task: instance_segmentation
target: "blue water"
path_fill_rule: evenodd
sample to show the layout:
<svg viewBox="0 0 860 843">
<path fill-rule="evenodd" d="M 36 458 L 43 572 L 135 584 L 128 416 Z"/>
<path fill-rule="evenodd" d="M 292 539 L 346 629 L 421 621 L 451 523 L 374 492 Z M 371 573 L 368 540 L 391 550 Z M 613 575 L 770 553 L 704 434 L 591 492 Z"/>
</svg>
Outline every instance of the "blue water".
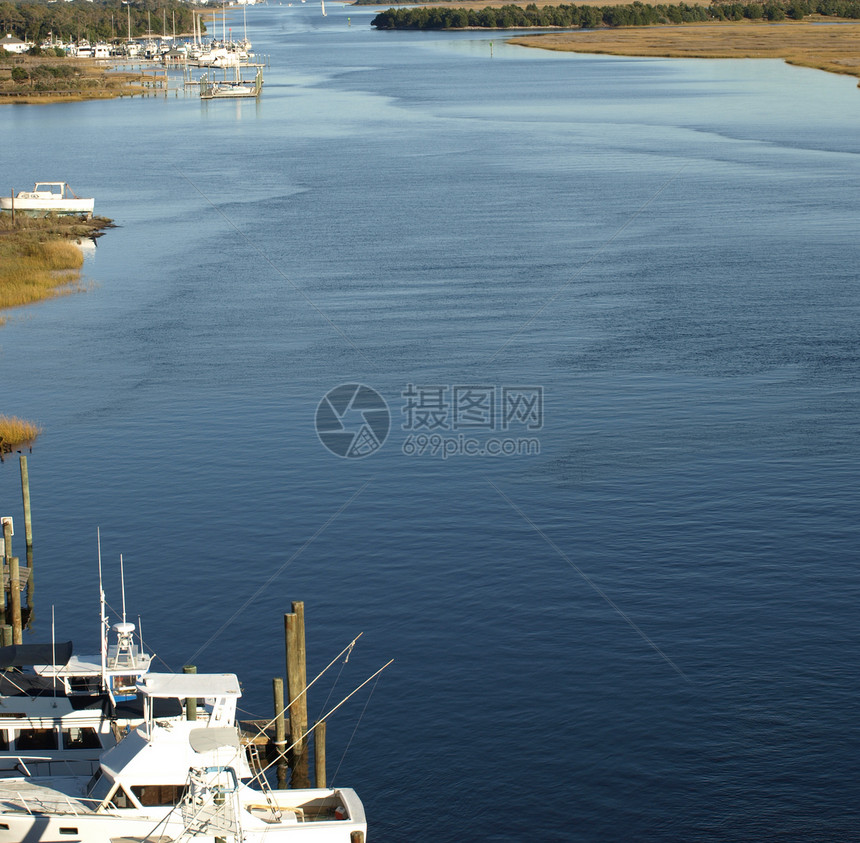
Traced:
<svg viewBox="0 0 860 843">
<path fill-rule="evenodd" d="M 363 631 L 347 666 L 336 665 L 310 692 L 311 717 L 328 709 L 391 657 L 395 663 L 329 720 L 329 776 L 360 791 L 375 840 L 765 841 L 857 839 L 858 556 L 858 217 L 860 97 L 854 80 L 770 62 L 679 61 L 562 55 L 506 46 L 498 33 L 378 33 L 368 27 L 375 10 L 310 4 L 249 9 L 249 37 L 271 63 L 260 102 L 201 102 L 179 96 L 0 110 L 0 170 L 9 187 L 63 178 L 116 222 L 86 264 L 87 292 L 18 311 L 0 331 L 1 411 L 39 420 L 45 430 L 29 457 L 37 573 L 35 640 L 50 636 L 52 607 L 58 632 L 88 651 L 97 638 L 96 527 L 100 527 L 111 604 L 120 609 L 118 558 L 124 556 L 129 610 L 166 666 L 239 673 L 247 713 L 268 715 L 272 677 L 283 674 L 282 614 L 294 599 L 305 601 L 311 676 Z M 403 430 L 408 383 L 418 390 L 459 386 L 543 390 L 542 426 L 471 430 L 472 439 L 537 437 L 540 454 L 489 457 L 402 452 L 428 431 Z M 363 459 L 340 459 L 323 448 L 313 427 L 317 405 L 332 387 L 359 381 L 388 401 L 393 427 L 381 450 Z M 17 456 L 0 466 L 3 509 L 21 520 Z"/>
</svg>

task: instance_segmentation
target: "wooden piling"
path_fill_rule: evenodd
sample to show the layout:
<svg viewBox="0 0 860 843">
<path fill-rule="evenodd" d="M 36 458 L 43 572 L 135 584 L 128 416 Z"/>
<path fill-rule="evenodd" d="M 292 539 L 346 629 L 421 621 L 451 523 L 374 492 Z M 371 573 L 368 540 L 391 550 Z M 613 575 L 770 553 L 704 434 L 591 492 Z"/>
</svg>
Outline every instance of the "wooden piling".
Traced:
<svg viewBox="0 0 860 843">
<path fill-rule="evenodd" d="M 326 721 L 318 721 L 314 730 L 314 761 L 315 787 L 320 788 L 326 788 Z"/>
<path fill-rule="evenodd" d="M 13 630 L 11 624 L 2 624 L 0 627 L 0 644 L 5 647 L 13 645 Z"/>
<path fill-rule="evenodd" d="M 2 562 L 3 596 L 2 606 L 0 606 L 2 616 L 0 619 L 4 624 L 8 621 L 9 593 L 9 588 L 6 583 L 6 579 L 9 571 L 12 554 L 12 525 L 10 520 L 3 521 L 4 547 L 4 558 Z"/>
<path fill-rule="evenodd" d="M 24 515 L 26 548 L 31 550 L 33 544 L 32 535 L 31 512 L 27 457 L 24 455 L 20 455 L 20 468 Z"/>
<path fill-rule="evenodd" d="M 197 698 L 186 698 L 185 702 L 186 714 L 186 720 L 191 721 L 196 721 L 197 717 Z M 197 674 L 197 669 L 195 665 L 185 665 L 183 668 L 183 674 Z"/>
<path fill-rule="evenodd" d="M 305 655 L 302 645 L 305 636 L 299 633 L 299 615 L 295 611 L 284 615 L 287 676 L 287 692 L 290 703 L 290 730 L 292 747 L 291 754 L 291 788 L 308 788 L 310 784 L 306 746 L 306 739 L 302 737 L 307 730 L 307 716 L 302 667 Z M 303 621 L 303 604 L 293 603 L 293 609 L 301 605 Z"/>
<path fill-rule="evenodd" d="M 17 557 L 11 557 L 9 568 L 10 592 L 11 617 L 13 632 L 13 643 L 17 645 L 23 643 L 22 632 L 21 597 L 19 567 L 19 561 Z"/>
<path fill-rule="evenodd" d="M 275 749 L 278 755 L 276 766 L 278 789 L 285 789 L 287 785 L 287 766 L 286 759 L 283 753 L 286 747 L 286 726 L 284 692 L 284 683 L 282 677 L 275 677 L 273 681 L 273 689 L 275 720 Z"/>
<path fill-rule="evenodd" d="M 24 454 L 20 458 L 21 483 L 25 525 L 26 563 L 27 570 L 26 607 L 22 612 L 25 617 L 25 627 L 30 628 L 34 619 L 34 592 L 35 588 L 33 568 L 33 544 L 29 480 L 27 458 Z"/>
<path fill-rule="evenodd" d="M 351 831 L 350 838 L 350 843 L 364 843 L 365 839 L 365 835 L 361 830 Z"/>
</svg>

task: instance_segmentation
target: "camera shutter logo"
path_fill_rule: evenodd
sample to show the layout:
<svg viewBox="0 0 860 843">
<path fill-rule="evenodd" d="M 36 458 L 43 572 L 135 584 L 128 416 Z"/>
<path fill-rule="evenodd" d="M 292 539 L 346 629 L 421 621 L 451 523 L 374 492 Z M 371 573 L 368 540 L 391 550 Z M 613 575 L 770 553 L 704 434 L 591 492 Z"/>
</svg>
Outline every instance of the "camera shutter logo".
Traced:
<svg viewBox="0 0 860 843">
<path fill-rule="evenodd" d="M 322 444 L 335 455 L 346 458 L 362 458 L 374 453 L 382 447 L 390 430 L 390 413 L 388 405 L 379 393 L 364 384 L 350 383 L 335 387 L 324 396 L 317 408 L 315 420 L 316 432 Z"/>
</svg>

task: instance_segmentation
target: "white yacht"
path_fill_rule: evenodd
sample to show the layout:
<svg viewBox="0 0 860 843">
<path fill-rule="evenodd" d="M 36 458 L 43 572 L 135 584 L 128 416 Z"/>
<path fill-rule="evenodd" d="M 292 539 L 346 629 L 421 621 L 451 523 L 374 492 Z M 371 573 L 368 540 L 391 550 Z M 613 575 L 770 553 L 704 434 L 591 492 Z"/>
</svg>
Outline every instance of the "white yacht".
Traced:
<svg viewBox="0 0 860 843">
<path fill-rule="evenodd" d="M 72 642 L 20 645 L 0 648 L 0 749 L 0 776 L 37 776 L 57 774 L 91 775 L 97 767 L 100 755 L 143 721 L 143 706 L 138 697 L 137 684 L 149 670 L 152 658 L 134 642 L 135 626 L 122 621 L 112 627 L 115 638 L 112 644 L 103 639 L 103 653 L 91 656 L 74 656 Z M 179 718 L 183 707 L 174 701 L 163 701 L 158 708 L 158 716 Z"/>
<path fill-rule="evenodd" d="M 263 771 L 258 768 L 253 776 L 235 719 L 236 703 L 241 694 L 237 678 L 233 674 L 199 675 L 149 674 L 137 686 L 145 708 L 144 723 L 102 756 L 99 769 L 93 777 L 47 777 L 0 781 L 0 843 L 19 843 L 23 840 L 67 840 L 82 843 L 178 843 L 191 840 L 207 843 L 351 843 L 366 840 L 367 827 L 362 804 L 353 790 L 344 788 L 273 790 L 268 785 Z M 158 720 L 152 706 L 157 699 L 204 698 L 207 712 L 203 720 Z"/>
</svg>

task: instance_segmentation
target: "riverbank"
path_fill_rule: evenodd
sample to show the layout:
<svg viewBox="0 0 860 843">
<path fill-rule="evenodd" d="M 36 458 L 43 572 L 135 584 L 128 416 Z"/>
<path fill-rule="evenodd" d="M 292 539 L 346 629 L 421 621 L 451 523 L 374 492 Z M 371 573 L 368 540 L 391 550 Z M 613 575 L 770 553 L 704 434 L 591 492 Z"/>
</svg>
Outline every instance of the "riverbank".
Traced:
<svg viewBox="0 0 860 843">
<path fill-rule="evenodd" d="M 35 219 L 17 213 L 14 221 L 9 213 L 0 213 L 0 327 L 7 321 L 2 311 L 83 290 L 80 283 L 80 269 L 83 263 L 83 253 L 79 245 L 83 240 L 96 238 L 113 225 L 111 220 L 99 216 L 88 220 L 72 216 Z M 0 456 L 10 448 L 31 443 L 41 431 L 39 424 L 16 417 L 0 415 Z"/>
<path fill-rule="evenodd" d="M 136 72 L 119 72 L 111 70 L 91 59 L 82 59 L 21 55 L 0 56 L 0 104 L 44 104 L 114 98 L 142 94 L 148 91 L 144 74 Z"/>
<path fill-rule="evenodd" d="M 0 326 L 6 321 L 1 312 L 10 308 L 19 307 L 80 290 L 80 269 L 83 263 L 83 254 L 79 244 L 84 240 L 100 236 L 104 229 L 112 226 L 111 220 L 97 216 L 89 220 L 72 216 L 31 218 L 19 213 L 13 221 L 11 213 L 0 213 Z"/>
<path fill-rule="evenodd" d="M 554 50 L 629 56 L 684 58 L 760 58 L 781 59 L 790 64 L 860 77 L 860 23 L 829 24 L 785 21 L 778 24 L 742 21 L 738 22 L 700 23 L 642 28 L 629 28 L 521 36 L 508 40 L 510 44 Z"/>
</svg>

